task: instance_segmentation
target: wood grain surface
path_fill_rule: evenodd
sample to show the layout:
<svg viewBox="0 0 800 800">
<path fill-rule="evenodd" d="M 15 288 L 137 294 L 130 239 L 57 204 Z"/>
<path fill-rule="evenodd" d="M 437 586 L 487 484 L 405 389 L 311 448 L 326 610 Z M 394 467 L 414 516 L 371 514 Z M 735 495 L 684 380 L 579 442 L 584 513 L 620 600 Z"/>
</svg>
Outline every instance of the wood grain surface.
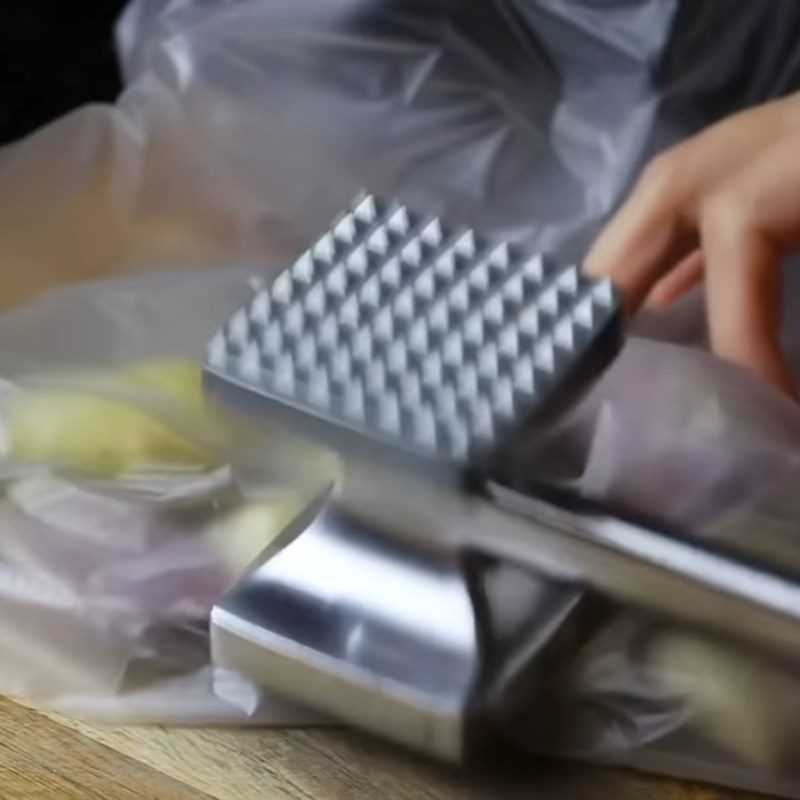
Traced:
<svg viewBox="0 0 800 800">
<path fill-rule="evenodd" d="M 100 728 L 33 709 L 0 696 L 0 800 L 206 800 L 506 800 L 748 800 L 752 795 L 620 771 L 557 763 L 503 761 L 467 774 L 436 766 L 350 732 L 339 730 L 167 730 L 160 728 Z M 52 283 L 67 283 L 103 273 L 96 258 L 82 258 L 85 248 L 60 241 L 59 259 L 51 258 L 46 266 L 31 254 L 15 264 L 41 264 L 39 269 L 16 269 L 14 261 L 5 260 L 0 269 L 0 305 L 11 305 Z"/>
<path fill-rule="evenodd" d="M 755 800 L 755 796 L 632 773 L 563 763 L 506 758 L 467 772 L 447 769 L 346 730 L 297 729 L 193 730 L 146 727 L 114 729 L 96 727 L 18 705 L 10 700 L 0 700 L 0 798 L 103 798 L 213 798 L 217 800 L 447 800 L 723 800 Z"/>
</svg>

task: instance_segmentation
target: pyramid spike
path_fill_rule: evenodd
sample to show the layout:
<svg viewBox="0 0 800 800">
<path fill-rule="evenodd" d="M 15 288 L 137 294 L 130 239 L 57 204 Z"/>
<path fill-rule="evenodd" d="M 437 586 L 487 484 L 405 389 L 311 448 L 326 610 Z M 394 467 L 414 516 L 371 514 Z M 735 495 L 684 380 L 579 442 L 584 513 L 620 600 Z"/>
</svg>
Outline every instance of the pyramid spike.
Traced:
<svg viewBox="0 0 800 800">
<path fill-rule="evenodd" d="M 318 240 L 311 250 L 311 254 L 314 259 L 318 259 L 329 264 L 333 263 L 336 256 L 336 246 L 334 238 L 331 233 L 327 233 Z"/>
<path fill-rule="evenodd" d="M 330 404 L 330 389 L 328 373 L 326 368 L 322 366 L 313 371 L 309 378 L 308 385 L 308 397 L 310 401 L 320 408 L 327 409 Z"/>
<path fill-rule="evenodd" d="M 449 327 L 449 314 L 447 304 L 444 300 L 439 300 L 432 308 L 429 314 L 429 325 L 432 330 L 443 332 L 447 331 Z"/>
<path fill-rule="evenodd" d="M 296 349 L 296 356 L 298 368 L 311 369 L 316 363 L 316 342 L 313 336 L 307 334 L 299 343 Z"/>
<path fill-rule="evenodd" d="M 373 274 L 363 285 L 360 292 L 361 301 L 365 305 L 373 309 L 379 307 L 381 300 L 381 287 L 377 276 Z"/>
<path fill-rule="evenodd" d="M 394 311 L 398 318 L 403 319 L 410 320 L 414 317 L 415 311 L 415 307 L 414 296 L 411 288 L 407 287 L 398 295 L 394 302 Z"/>
<path fill-rule="evenodd" d="M 270 317 L 271 307 L 271 302 L 268 291 L 261 291 L 254 299 L 251 304 L 249 315 L 251 320 L 262 327 L 267 325 Z"/>
<path fill-rule="evenodd" d="M 366 244 L 369 250 L 377 254 L 382 256 L 386 254 L 391 246 L 386 228 L 382 226 L 377 228 L 370 234 Z"/>
<path fill-rule="evenodd" d="M 331 271 L 326 280 L 326 285 L 329 292 L 341 298 L 346 294 L 348 281 L 344 266 L 339 264 Z"/>
<path fill-rule="evenodd" d="M 291 354 L 288 353 L 281 357 L 276 365 L 273 376 L 274 384 L 277 390 L 290 395 L 294 394 L 295 386 L 295 372 L 293 360 Z"/>
<path fill-rule="evenodd" d="M 535 386 L 535 379 L 533 362 L 530 357 L 526 355 L 515 364 L 513 374 L 514 388 L 522 392 L 530 394 L 534 392 Z"/>
<path fill-rule="evenodd" d="M 556 344 L 562 348 L 568 350 L 573 350 L 575 342 L 574 333 L 571 319 L 567 318 L 562 318 L 556 325 L 554 329 L 554 339 Z"/>
<path fill-rule="evenodd" d="M 396 238 L 401 238 L 407 235 L 411 227 L 411 221 L 409 213 L 405 207 L 400 206 L 390 215 L 386 223 L 386 227 L 390 235 L 392 235 Z"/>
<path fill-rule="evenodd" d="M 286 271 L 276 279 L 271 288 L 271 297 L 272 301 L 280 305 L 288 304 L 292 300 L 293 289 L 290 275 Z"/>
<path fill-rule="evenodd" d="M 350 296 L 342 306 L 339 312 L 339 318 L 342 324 L 350 328 L 357 328 L 360 320 L 360 309 L 356 296 Z"/>
<path fill-rule="evenodd" d="M 400 432 L 401 420 L 400 407 L 397 396 L 394 392 L 388 392 L 382 396 L 379 402 L 379 415 L 380 425 L 383 430 L 392 433 L 396 433 Z"/>
<path fill-rule="evenodd" d="M 507 281 L 503 288 L 503 292 L 504 296 L 513 302 L 520 304 L 523 302 L 524 296 L 524 288 L 522 276 L 518 274 L 516 274 Z"/>
<path fill-rule="evenodd" d="M 422 367 L 422 379 L 424 384 L 430 387 L 435 388 L 441 384 L 442 374 L 442 364 L 440 355 L 436 352 L 432 352 L 424 361 Z"/>
<path fill-rule="evenodd" d="M 346 263 L 347 269 L 350 273 L 362 278 L 367 272 L 369 268 L 369 259 L 366 247 L 362 244 L 357 247 L 347 256 Z"/>
<path fill-rule="evenodd" d="M 357 204 L 353 210 L 352 216 L 357 220 L 363 223 L 370 224 L 379 216 L 380 212 L 376 198 L 370 194 L 366 194 Z"/>
<path fill-rule="evenodd" d="M 331 375 L 333 379 L 340 383 L 344 384 L 350 379 L 352 367 L 351 359 L 349 351 L 343 348 L 339 348 L 333 355 L 331 362 Z"/>
<path fill-rule="evenodd" d="M 432 409 L 426 405 L 419 409 L 414 420 L 414 439 L 417 444 L 425 446 L 434 447 L 437 442 L 437 432 L 435 416 Z"/>
<path fill-rule="evenodd" d="M 318 282 L 310 290 L 305 301 L 305 309 L 311 316 L 320 317 L 326 312 L 326 295 L 322 283 Z"/>
<path fill-rule="evenodd" d="M 366 363 L 372 358 L 373 352 L 373 339 L 370 330 L 365 327 L 359 329 L 353 339 L 352 351 L 354 359 L 362 363 Z"/>
<path fill-rule="evenodd" d="M 592 296 L 595 303 L 605 307 L 611 307 L 614 302 L 614 298 L 615 290 L 610 280 L 603 280 L 596 283 L 592 291 Z"/>
<path fill-rule="evenodd" d="M 488 401 L 484 398 L 479 398 L 472 409 L 471 418 L 471 427 L 474 435 L 478 438 L 485 441 L 491 441 L 494 437 L 494 422 L 492 410 Z"/>
<path fill-rule="evenodd" d="M 227 361 L 227 347 L 226 338 L 223 331 L 219 331 L 212 339 L 207 349 L 206 360 L 209 366 L 213 369 L 220 369 L 224 367 Z"/>
<path fill-rule="evenodd" d="M 380 281 L 391 288 L 397 288 L 401 280 L 401 270 L 399 258 L 395 257 L 386 262 L 381 269 L 380 274 Z"/>
<path fill-rule="evenodd" d="M 454 249 L 456 254 L 466 259 L 473 259 L 477 252 L 477 243 L 473 231 L 467 230 L 460 235 L 454 245 Z"/>
<path fill-rule="evenodd" d="M 332 313 L 325 317 L 320 325 L 318 333 L 318 342 L 320 347 L 331 350 L 337 346 L 339 330 L 339 324 L 335 315 Z"/>
<path fill-rule="evenodd" d="M 401 405 L 405 408 L 413 410 L 418 409 L 421 399 L 421 388 L 419 375 L 414 372 L 409 372 L 404 374 L 400 383 L 400 395 Z"/>
<path fill-rule="evenodd" d="M 444 362 L 450 366 L 459 367 L 463 364 L 464 359 L 463 348 L 463 341 L 458 331 L 452 331 L 446 338 L 443 344 L 442 352 Z"/>
<path fill-rule="evenodd" d="M 507 272 L 510 268 L 511 258 L 509 246 L 505 243 L 501 243 L 493 249 L 489 256 L 488 262 L 490 266 L 501 272 Z"/>
<path fill-rule="evenodd" d="M 302 306 L 298 305 L 292 305 L 288 310 L 284 319 L 284 329 L 286 333 L 292 336 L 297 336 L 301 334 L 305 326 L 305 315 Z"/>
<path fill-rule="evenodd" d="M 581 326 L 591 331 L 594 324 L 594 307 L 591 296 L 585 296 L 575 307 L 573 314 L 576 324 Z"/>
<path fill-rule="evenodd" d="M 512 418 L 515 410 L 514 405 L 514 397 L 513 388 L 510 381 L 507 377 L 502 377 L 494 385 L 492 391 L 492 402 L 495 413 L 508 418 Z"/>
<path fill-rule="evenodd" d="M 365 407 L 364 390 L 360 380 L 356 378 L 348 383 L 345 389 L 343 401 L 343 410 L 345 415 L 356 420 L 363 420 L 365 416 Z"/>
<path fill-rule="evenodd" d="M 414 291 L 416 295 L 429 302 L 434 297 L 435 289 L 433 270 L 427 269 L 421 273 L 414 283 Z"/>
<path fill-rule="evenodd" d="M 494 344 L 490 343 L 482 349 L 478 355 L 477 363 L 479 376 L 492 382 L 498 375 L 498 361 L 497 352 Z"/>
<path fill-rule="evenodd" d="M 250 321 L 245 310 L 241 308 L 230 321 L 228 325 L 228 336 L 231 341 L 238 345 L 243 346 L 248 338 L 250 331 Z"/>
<path fill-rule="evenodd" d="M 262 339 L 261 346 L 264 353 L 271 356 L 275 356 L 283 350 L 283 333 L 280 325 L 276 320 L 265 329 Z"/>
<path fill-rule="evenodd" d="M 448 296 L 448 301 L 451 308 L 459 312 L 465 313 L 469 310 L 470 301 L 468 284 L 462 281 L 455 286 L 450 292 Z"/>
<path fill-rule="evenodd" d="M 543 292 L 539 298 L 538 305 L 540 309 L 552 315 L 557 315 L 559 310 L 559 301 L 557 287 L 551 286 Z"/>
<path fill-rule="evenodd" d="M 453 420 L 447 427 L 447 435 L 449 442 L 449 448 L 450 456 L 457 459 L 462 459 L 469 453 L 469 438 L 467 429 L 463 423 Z"/>
<path fill-rule="evenodd" d="M 535 337 L 539 335 L 540 325 L 538 309 L 534 306 L 530 306 L 524 309 L 518 318 L 518 326 L 521 333 L 531 337 Z"/>
<path fill-rule="evenodd" d="M 385 365 L 380 361 L 374 361 L 368 365 L 365 380 L 367 391 L 371 394 L 381 393 L 385 389 L 386 383 L 386 372 Z"/>
<path fill-rule="evenodd" d="M 482 315 L 479 311 L 475 311 L 468 316 L 463 325 L 464 335 L 464 340 L 469 343 L 478 346 L 483 344 L 485 336 L 483 319 Z"/>
<path fill-rule="evenodd" d="M 547 372 L 552 372 L 555 365 L 555 359 L 554 355 L 553 344 L 550 339 L 543 339 L 534 347 L 534 365 L 538 368 Z"/>
<path fill-rule="evenodd" d="M 498 341 L 499 351 L 502 355 L 513 359 L 517 358 L 519 351 L 519 339 L 516 326 L 508 326 L 501 331 Z"/>
<path fill-rule="evenodd" d="M 419 354 L 427 352 L 429 345 L 428 328 L 424 319 L 418 319 L 413 324 L 409 332 L 408 337 L 409 346 L 412 351 Z"/>
<path fill-rule="evenodd" d="M 535 254 L 528 259 L 522 266 L 521 271 L 523 278 L 527 283 L 538 284 L 543 281 L 545 272 L 543 258 L 541 254 Z"/>
<path fill-rule="evenodd" d="M 452 281 L 455 276 L 456 270 L 455 260 L 452 251 L 449 251 L 438 258 L 437 259 L 434 269 L 437 276 L 438 277 L 446 281 Z"/>
<path fill-rule="evenodd" d="M 392 341 L 394 334 L 394 326 L 391 308 L 385 307 L 377 314 L 373 322 L 373 330 L 376 338 L 383 341 Z"/>
<path fill-rule="evenodd" d="M 579 279 L 578 268 L 575 266 L 570 266 L 563 270 L 557 281 L 557 284 L 560 290 L 572 294 L 577 292 L 579 284 Z"/>
<path fill-rule="evenodd" d="M 459 374 L 457 382 L 457 388 L 458 396 L 464 399 L 469 400 L 476 397 L 478 393 L 478 376 L 476 367 L 472 364 L 467 364 Z"/>
<path fill-rule="evenodd" d="M 441 419 L 453 418 L 457 417 L 457 398 L 454 389 L 449 385 L 443 385 L 435 394 L 434 402 L 437 416 Z"/>
<path fill-rule="evenodd" d="M 357 234 L 357 230 L 353 214 L 345 214 L 342 218 L 333 228 L 333 234 L 336 238 L 349 244 L 353 242 Z"/>
<path fill-rule="evenodd" d="M 422 261 L 423 254 L 420 243 L 417 239 L 413 239 L 404 246 L 400 254 L 402 261 L 415 268 L 419 267 Z"/>
<path fill-rule="evenodd" d="M 480 292 L 485 292 L 489 287 L 490 281 L 488 264 L 486 262 L 482 262 L 475 267 L 470 273 L 468 280 L 470 285 Z"/>
<path fill-rule="evenodd" d="M 497 325 L 501 325 L 504 321 L 505 317 L 505 311 L 503 301 L 499 295 L 495 295 L 489 300 L 484 309 L 484 315 L 487 320 Z"/>
<path fill-rule="evenodd" d="M 398 339 L 391 344 L 388 350 L 386 357 L 387 368 L 392 372 L 396 374 L 401 374 L 405 372 L 407 367 L 407 349 L 405 343 L 402 339 Z"/>
<path fill-rule="evenodd" d="M 427 222 L 420 232 L 419 236 L 422 242 L 429 247 L 434 248 L 438 248 L 442 243 L 444 239 L 444 232 L 440 220 L 436 217 Z"/>
</svg>

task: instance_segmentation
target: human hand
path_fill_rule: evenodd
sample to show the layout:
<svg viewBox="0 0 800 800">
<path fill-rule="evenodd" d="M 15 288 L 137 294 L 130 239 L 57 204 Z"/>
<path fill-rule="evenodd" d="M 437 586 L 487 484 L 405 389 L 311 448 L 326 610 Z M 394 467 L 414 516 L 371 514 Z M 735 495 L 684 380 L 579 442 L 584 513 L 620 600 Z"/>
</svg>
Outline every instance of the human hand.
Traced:
<svg viewBox="0 0 800 800">
<path fill-rule="evenodd" d="M 794 395 L 793 381 L 779 342 L 781 298 L 780 260 L 800 248 L 800 93 L 733 115 L 656 157 L 646 168 L 630 196 L 596 240 L 584 263 L 587 273 L 611 278 L 623 291 L 631 314 L 644 303 L 658 308 L 670 304 L 704 279 L 711 346 L 718 355 L 749 369 L 785 391 Z"/>
</svg>

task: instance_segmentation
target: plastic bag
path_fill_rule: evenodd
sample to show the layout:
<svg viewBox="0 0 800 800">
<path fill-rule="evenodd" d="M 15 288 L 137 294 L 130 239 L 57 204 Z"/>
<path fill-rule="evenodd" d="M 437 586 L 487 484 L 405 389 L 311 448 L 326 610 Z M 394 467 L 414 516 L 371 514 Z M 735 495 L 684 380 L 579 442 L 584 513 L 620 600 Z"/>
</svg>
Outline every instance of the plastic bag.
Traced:
<svg viewBox="0 0 800 800">
<path fill-rule="evenodd" d="M 203 401 L 197 349 L 219 318 L 248 296 L 257 282 L 245 273 L 196 273 L 181 283 L 171 275 L 85 286 L 48 295 L 40 303 L 0 317 L 0 345 L 2 457 L 0 464 L 0 686 L 4 692 L 40 702 L 62 711 L 105 721 L 193 723 L 304 721 L 316 718 L 277 700 L 246 706 L 253 692 L 241 677 L 215 672 L 209 663 L 208 616 L 213 603 L 302 506 L 299 484 L 278 480 L 287 464 L 270 465 L 270 454 L 280 459 L 272 440 L 219 415 Z M 53 346 L 53 331 L 71 331 L 64 339 L 71 352 Z"/>
<path fill-rule="evenodd" d="M 250 273 L 263 274 L 294 256 L 361 187 L 569 258 L 579 256 L 649 154 L 736 109 L 798 86 L 800 6 L 790 0 L 738 4 L 641 0 L 615 5 L 557 0 L 497 0 L 478 3 L 351 0 L 139 0 L 129 4 L 117 31 L 128 87 L 115 107 L 83 109 L 0 154 L 0 253 L 29 294 L 55 281 L 124 269 L 187 266 L 192 272 L 57 294 L 30 308 L 0 316 L 0 376 L 12 384 L 74 389 L 75 371 L 107 399 L 109 370 L 166 357 L 195 358 L 215 326 L 248 292 Z M 0 583 L 0 600 L 26 596 L 29 658 L 4 662 L 2 688 L 45 699 L 65 710 L 121 719 L 230 721 L 284 714 L 268 694 L 227 674 L 212 687 L 200 619 L 233 567 L 214 540 L 197 532 L 226 526 L 209 507 L 192 532 L 159 533 L 171 502 L 206 498 L 207 476 L 166 470 L 128 480 L 81 478 L 49 466 L 44 475 L 9 477 L 15 484 L 0 529 L 17 561 L 50 583 L 44 603 Z M 637 338 L 583 406 L 534 457 L 540 474 L 671 517 L 704 535 L 732 537 L 743 549 L 761 546 L 758 532 L 769 528 L 771 545 L 792 552 L 800 511 L 790 500 L 796 477 L 800 412 L 770 390 L 702 352 L 702 318 L 691 298 L 671 314 L 643 321 Z M 749 657 L 615 610 L 590 639 L 557 696 L 565 735 L 549 741 L 564 753 L 792 793 L 793 755 L 771 701 L 751 712 L 769 693 L 799 694 L 796 677 L 748 665 Z M 73 530 L 102 529 L 100 602 L 86 613 L 88 576 L 61 575 L 62 549 L 82 555 L 87 545 Z M 36 657 L 53 629 L 67 620 L 80 631 L 82 661 L 56 679 Z M 741 660 L 716 704 L 702 704 L 698 665 Z M 172 569 L 171 595 L 151 606 L 136 598 L 163 569 Z M 104 525 L 69 524 L 109 514 L 109 495 L 117 518 L 131 522 L 134 532 L 112 538 Z M 173 400 L 140 389 L 129 398 L 137 409 L 165 415 Z M 741 719 L 742 708 L 758 730 L 752 739 L 732 739 L 724 721 Z M 212 459 L 228 488 L 238 474 L 229 446 L 226 458 Z M 53 666 L 75 656 L 69 642 L 53 638 Z M 511 733 L 528 747 L 542 748 L 523 724 Z M 277 478 L 269 469 L 255 485 L 270 494 Z M 151 679 L 126 680 L 142 662 Z M 215 263 L 229 271 L 196 272 Z M 79 598 L 80 615 L 63 597 Z M 800 294 L 786 293 L 790 311 Z M 754 670 L 764 683 L 752 691 Z"/>
</svg>

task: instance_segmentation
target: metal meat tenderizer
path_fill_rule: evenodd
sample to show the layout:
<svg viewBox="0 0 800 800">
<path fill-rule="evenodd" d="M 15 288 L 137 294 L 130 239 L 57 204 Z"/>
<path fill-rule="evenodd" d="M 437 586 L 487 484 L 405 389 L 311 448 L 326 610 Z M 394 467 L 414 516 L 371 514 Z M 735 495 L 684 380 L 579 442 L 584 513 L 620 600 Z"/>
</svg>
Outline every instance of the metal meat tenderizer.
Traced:
<svg viewBox="0 0 800 800">
<path fill-rule="evenodd" d="M 340 456 L 341 472 L 329 492 L 297 519 L 212 611 L 213 660 L 323 712 L 443 759 L 459 759 L 525 703 L 535 702 L 538 680 L 593 625 L 598 594 L 759 644 L 796 653 L 800 630 L 800 592 L 793 581 L 700 540 L 617 515 L 578 498 L 537 495 L 516 489 L 505 467 L 516 462 L 522 444 L 563 409 L 616 353 L 622 338 L 621 303 L 612 285 L 584 278 L 577 266 L 562 267 L 503 243 L 490 244 L 471 231 L 452 231 L 439 220 L 419 217 L 402 205 L 366 196 L 220 330 L 207 350 L 207 389 L 226 403 L 234 403 L 331 448 Z"/>
</svg>

